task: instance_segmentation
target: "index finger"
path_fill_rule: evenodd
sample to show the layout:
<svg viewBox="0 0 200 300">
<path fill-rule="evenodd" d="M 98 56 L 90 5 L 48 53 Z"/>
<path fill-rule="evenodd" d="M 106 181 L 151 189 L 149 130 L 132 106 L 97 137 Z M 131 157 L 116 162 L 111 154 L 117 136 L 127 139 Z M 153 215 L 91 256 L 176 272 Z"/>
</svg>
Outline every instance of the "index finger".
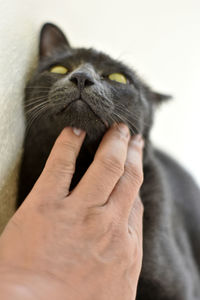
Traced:
<svg viewBox="0 0 200 300">
<path fill-rule="evenodd" d="M 49 156 L 46 163 L 42 173 L 36 183 L 37 189 L 44 192 L 48 191 L 53 197 L 54 195 L 58 198 L 68 195 L 70 185 L 75 168 L 76 160 L 82 144 L 85 137 L 85 132 L 81 131 L 82 130 L 76 128 L 66 127 L 62 131 L 56 140 Z"/>
</svg>

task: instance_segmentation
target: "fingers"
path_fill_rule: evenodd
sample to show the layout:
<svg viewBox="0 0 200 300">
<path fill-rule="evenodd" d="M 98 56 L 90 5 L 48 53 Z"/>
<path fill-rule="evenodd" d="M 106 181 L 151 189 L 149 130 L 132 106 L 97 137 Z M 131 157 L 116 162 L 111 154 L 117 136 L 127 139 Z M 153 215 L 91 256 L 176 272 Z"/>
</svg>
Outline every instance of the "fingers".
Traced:
<svg viewBox="0 0 200 300">
<path fill-rule="evenodd" d="M 119 124 L 112 127 L 104 136 L 97 151 L 93 162 L 90 166 L 85 174 L 77 186 L 72 193 L 77 196 L 77 200 L 81 196 L 88 204 L 97 205 L 103 205 L 107 201 L 109 196 L 119 179 L 122 175 L 124 171 L 124 164 L 126 159 L 127 153 L 127 149 L 130 136 L 129 130 L 127 126 L 123 124 Z"/>
<path fill-rule="evenodd" d="M 66 196 L 68 193 L 72 177 L 74 173 L 75 169 L 76 160 L 85 136 L 84 132 L 77 129 L 68 127 L 63 129 L 56 141 L 49 156 L 44 169 L 38 181 L 37 188 L 38 184 L 43 187 L 44 190 L 47 190 L 54 194 L 58 197 Z"/>
<path fill-rule="evenodd" d="M 136 234 L 137 238 L 140 243 L 142 242 L 142 238 L 143 220 L 143 210 L 144 210 L 142 202 L 139 196 L 137 196 L 131 209 L 131 210 L 128 221 L 128 232 L 132 235 L 133 233 Z"/>
<path fill-rule="evenodd" d="M 123 175 L 118 182 L 115 188 L 110 196 L 110 200 L 108 205 L 112 206 L 116 209 L 118 214 L 122 217 L 122 219 L 128 220 L 132 207 L 141 187 L 143 179 L 143 170 L 142 155 L 142 151 L 144 143 L 142 137 L 139 135 L 132 137 L 129 143 L 126 161 Z"/>
</svg>

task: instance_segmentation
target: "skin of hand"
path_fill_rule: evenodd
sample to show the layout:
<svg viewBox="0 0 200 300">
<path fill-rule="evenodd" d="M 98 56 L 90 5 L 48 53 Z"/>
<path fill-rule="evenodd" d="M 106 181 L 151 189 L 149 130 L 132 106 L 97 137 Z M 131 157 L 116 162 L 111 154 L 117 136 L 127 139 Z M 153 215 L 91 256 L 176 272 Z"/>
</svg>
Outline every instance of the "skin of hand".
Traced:
<svg viewBox="0 0 200 300">
<path fill-rule="evenodd" d="M 135 299 L 137 284 L 142 262 L 142 226 L 143 206 L 138 195 L 143 179 L 142 164 L 142 155 L 143 141 L 140 135 L 131 138 L 128 127 L 122 124 L 112 126 L 105 134 L 96 153 L 92 163 L 74 190 L 69 193 L 69 187 L 75 168 L 76 159 L 85 136 L 85 132 L 68 127 L 63 130 L 57 139 L 47 161 L 44 169 L 32 190 L 21 206 L 8 223 L 0 239 L 0 289 L 1 299 L 30 300 L 35 299 L 44 300 L 58 299 L 79 300 L 102 300 L 115 299 L 124 300 Z"/>
</svg>

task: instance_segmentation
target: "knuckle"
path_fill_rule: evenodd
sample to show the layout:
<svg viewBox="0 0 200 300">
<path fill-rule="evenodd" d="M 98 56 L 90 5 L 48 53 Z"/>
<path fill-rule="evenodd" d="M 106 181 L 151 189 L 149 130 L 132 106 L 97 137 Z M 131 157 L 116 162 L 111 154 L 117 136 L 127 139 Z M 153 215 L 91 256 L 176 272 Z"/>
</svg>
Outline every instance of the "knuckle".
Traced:
<svg viewBox="0 0 200 300">
<path fill-rule="evenodd" d="M 117 155 L 112 154 L 112 155 L 102 157 L 100 160 L 100 162 L 106 170 L 107 170 L 119 176 L 121 176 L 123 174 L 124 170 L 124 166 L 122 162 L 119 157 L 115 156 Z"/>
<path fill-rule="evenodd" d="M 130 178 L 131 181 L 136 183 L 139 186 L 141 186 L 143 182 L 144 178 L 143 172 L 141 168 L 138 166 L 134 164 L 129 162 L 129 163 L 125 165 L 125 168 L 126 176 Z"/>
<path fill-rule="evenodd" d="M 107 235 L 109 234 L 110 228 L 110 219 L 106 212 L 105 208 L 103 207 L 90 207 L 83 215 L 83 219 L 82 221 L 87 228 L 95 232 L 95 235 L 104 233 Z M 98 225 L 101 224 L 101 226 Z"/>
<path fill-rule="evenodd" d="M 127 227 L 125 230 L 125 226 L 116 226 L 115 224 L 111 223 L 110 229 L 109 234 L 110 232 L 110 241 L 112 245 L 113 249 L 114 256 L 119 260 L 120 258 L 121 264 L 123 266 L 128 264 L 129 265 L 132 258 L 132 242 L 129 237 L 127 230 Z"/>
<path fill-rule="evenodd" d="M 49 169 L 49 172 L 55 174 L 56 176 L 61 175 L 65 175 L 67 174 L 72 175 L 74 173 L 75 169 L 75 165 L 73 161 L 67 160 L 64 161 L 60 158 L 55 158 Z"/>
<path fill-rule="evenodd" d="M 135 204 L 138 211 L 139 212 L 143 215 L 144 210 L 144 206 L 139 196 L 136 200 Z"/>
<path fill-rule="evenodd" d="M 122 130 L 118 129 L 119 130 L 115 130 L 113 134 L 113 136 L 116 140 L 117 139 L 118 142 L 121 142 L 127 144 L 128 140 L 129 134 L 125 134 Z"/>
<path fill-rule="evenodd" d="M 121 260 L 121 264 L 124 266 L 130 265 L 142 256 L 142 251 L 141 234 L 134 229 L 129 232 L 127 226 L 120 226 L 120 228 L 115 226 L 113 226 L 112 231 L 112 241 L 114 242 L 116 254 L 119 260 L 120 259 Z"/>
<path fill-rule="evenodd" d="M 68 174 L 72 175 L 75 171 L 75 165 L 73 161 L 66 161 L 63 163 L 64 162 L 60 162 L 60 165 L 59 170 L 62 170 L 63 175 L 64 174 Z"/>
<path fill-rule="evenodd" d="M 103 211 L 104 213 L 104 209 L 103 207 L 99 207 L 91 206 L 93 207 L 89 207 L 87 210 L 87 213 L 85 214 L 84 221 L 87 222 L 88 220 L 100 218 L 104 216 Z"/>
<path fill-rule="evenodd" d="M 63 153 L 60 155 L 54 155 L 54 156 L 51 160 L 51 162 L 48 167 L 48 171 L 56 175 L 73 174 L 75 170 L 76 150 L 76 144 L 75 146 L 72 142 L 66 141 L 60 140 L 62 141 L 58 141 L 57 144 L 60 149 L 59 148 L 60 153 Z M 65 157 L 64 154 L 64 153 L 66 153 Z"/>
<path fill-rule="evenodd" d="M 76 145 L 70 141 L 62 140 L 57 142 L 59 146 L 60 145 L 63 149 L 64 148 L 66 152 L 75 153 L 76 151 Z"/>
<path fill-rule="evenodd" d="M 132 251 L 130 243 L 129 244 L 128 239 L 123 239 L 123 243 L 122 241 L 119 246 L 119 251 L 121 258 L 125 261 L 129 261 L 131 257 Z"/>
<path fill-rule="evenodd" d="M 113 222 L 112 221 L 112 225 L 111 229 L 113 240 L 114 240 L 119 243 L 119 247 L 123 246 L 127 241 L 127 235 L 126 228 L 122 223 L 121 225 L 118 221 L 117 223 Z"/>
<path fill-rule="evenodd" d="M 141 199 L 140 198 L 139 196 L 136 202 L 138 206 L 138 208 L 143 214 L 144 210 L 144 206 Z"/>
</svg>

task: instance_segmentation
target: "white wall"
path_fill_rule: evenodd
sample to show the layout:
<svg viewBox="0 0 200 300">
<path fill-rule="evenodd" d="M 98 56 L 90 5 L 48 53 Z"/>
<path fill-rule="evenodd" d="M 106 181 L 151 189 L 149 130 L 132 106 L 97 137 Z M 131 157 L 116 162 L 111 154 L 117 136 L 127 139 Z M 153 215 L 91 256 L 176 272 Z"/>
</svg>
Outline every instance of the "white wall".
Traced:
<svg viewBox="0 0 200 300">
<path fill-rule="evenodd" d="M 1 33 L 8 34 L 13 47 L 7 47 L 4 54 L 5 60 L 7 56 L 15 58 L 14 52 L 20 50 L 21 54 L 17 58 L 12 60 L 12 65 L 8 65 L 3 71 L 12 74 L 15 67 L 19 68 L 20 63 L 23 62 L 23 70 L 29 71 L 30 62 L 36 57 L 36 42 L 37 32 L 42 23 L 48 21 L 54 22 L 62 27 L 67 34 L 69 39 L 74 46 L 92 46 L 105 51 L 131 65 L 156 89 L 161 92 L 165 92 L 174 95 L 174 100 L 164 105 L 162 109 L 158 112 L 152 137 L 156 144 L 170 153 L 188 168 L 200 184 L 200 161 L 199 157 L 200 149 L 199 133 L 200 111 L 200 91 L 199 87 L 200 71 L 200 0 L 139 0 L 125 0 L 121 1 L 107 0 L 86 0 L 82 1 L 66 0 L 7 0 L 0 2 L 0 17 Z M 18 77 L 13 75 L 11 80 L 17 80 L 21 87 L 24 82 L 24 76 Z"/>
</svg>

